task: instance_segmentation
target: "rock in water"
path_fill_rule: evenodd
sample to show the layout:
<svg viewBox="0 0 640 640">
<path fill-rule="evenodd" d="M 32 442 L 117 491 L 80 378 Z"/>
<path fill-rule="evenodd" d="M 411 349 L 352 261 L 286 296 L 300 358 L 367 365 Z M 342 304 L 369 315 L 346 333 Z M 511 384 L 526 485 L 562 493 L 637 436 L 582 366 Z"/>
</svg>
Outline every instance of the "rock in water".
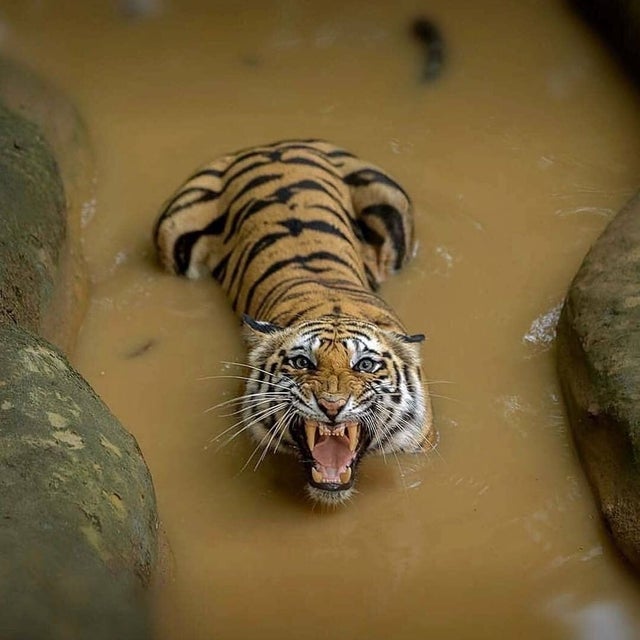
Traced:
<svg viewBox="0 0 640 640">
<path fill-rule="evenodd" d="M 144 587 L 150 579 L 156 556 L 156 517 L 154 492 L 149 474 L 134 438 L 125 431 L 89 386 L 56 348 L 29 332 L 11 324 L 0 325 L 0 599 L 5 605 L 0 615 L 0 638 L 149 638 L 142 600 Z"/>
<path fill-rule="evenodd" d="M 570 288 L 558 325 L 558 371 L 578 452 L 593 488 L 606 523 L 617 545 L 632 564 L 640 570 L 640 193 L 615 217 L 587 255 Z"/>
<path fill-rule="evenodd" d="M 145 593 L 157 556 L 157 517 L 151 477 L 133 437 L 122 427 L 83 378 L 69 365 L 61 350 L 40 336 L 45 335 L 65 350 L 73 342 L 83 287 L 78 236 L 81 206 L 92 171 L 86 165 L 81 123 L 73 107 L 56 92 L 20 68 L 0 58 L 0 640 L 111 640 L 116 638 L 142 640 L 152 637 L 148 598 Z"/>
</svg>

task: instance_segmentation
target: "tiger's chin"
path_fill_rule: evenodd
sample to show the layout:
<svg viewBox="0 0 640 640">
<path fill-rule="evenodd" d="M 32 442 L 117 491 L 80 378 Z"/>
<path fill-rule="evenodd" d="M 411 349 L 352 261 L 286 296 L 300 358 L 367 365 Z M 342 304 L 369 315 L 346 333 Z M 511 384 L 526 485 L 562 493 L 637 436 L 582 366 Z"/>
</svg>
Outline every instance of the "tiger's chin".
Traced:
<svg viewBox="0 0 640 640">
<path fill-rule="evenodd" d="M 319 488 L 309 483 L 306 486 L 306 490 L 307 494 L 312 501 L 323 504 L 330 507 L 337 507 L 349 501 L 357 491 L 353 486 L 346 488 L 330 490 Z"/>
</svg>

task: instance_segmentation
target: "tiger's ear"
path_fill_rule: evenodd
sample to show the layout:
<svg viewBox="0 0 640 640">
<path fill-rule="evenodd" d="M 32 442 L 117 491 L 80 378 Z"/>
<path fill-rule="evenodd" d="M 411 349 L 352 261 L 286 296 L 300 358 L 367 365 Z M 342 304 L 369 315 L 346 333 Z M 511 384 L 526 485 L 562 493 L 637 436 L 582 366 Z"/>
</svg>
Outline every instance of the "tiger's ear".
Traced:
<svg viewBox="0 0 640 640">
<path fill-rule="evenodd" d="M 245 328 L 245 338 L 249 344 L 253 344 L 260 340 L 261 335 L 278 333 L 283 330 L 281 326 L 265 321 L 257 320 L 246 314 L 242 314 L 242 321 Z"/>
<path fill-rule="evenodd" d="M 413 334 L 409 335 L 405 334 L 395 333 L 394 335 L 401 341 L 405 343 L 420 343 L 425 341 L 426 337 L 424 334 Z"/>
</svg>

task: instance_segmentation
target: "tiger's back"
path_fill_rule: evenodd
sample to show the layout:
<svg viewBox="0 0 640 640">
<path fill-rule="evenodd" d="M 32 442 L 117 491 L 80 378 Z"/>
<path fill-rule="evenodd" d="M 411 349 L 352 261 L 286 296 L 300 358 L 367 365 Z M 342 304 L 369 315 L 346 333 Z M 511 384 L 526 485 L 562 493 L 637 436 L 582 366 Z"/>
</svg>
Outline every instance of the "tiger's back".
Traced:
<svg viewBox="0 0 640 640">
<path fill-rule="evenodd" d="M 296 452 L 306 470 L 310 495 L 319 501 L 339 503 L 351 495 L 357 464 L 367 452 L 419 451 L 435 445 L 429 398 L 424 389 L 418 347 L 423 335 L 408 335 L 396 314 L 376 293 L 379 284 L 412 257 L 414 242 L 410 200 L 404 190 L 382 170 L 331 144 L 316 140 L 291 140 L 253 148 L 223 156 L 196 172 L 166 204 L 156 225 L 154 237 L 161 263 L 170 271 L 193 278 L 208 272 L 224 287 L 235 312 L 243 317 L 249 350 L 246 392 L 240 399 L 244 422 L 264 451 L 260 459 L 271 449 Z"/>
<path fill-rule="evenodd" d="M 411 256 L 414 243 L 410 201 L 403 189 L 383 172 L 339 148 L 322 141 L 287 141 L 226 155 L 196 172 L 167 204 L 156 226 L 155 240 L 163 265 L 175 273 L 196 277 L 206 270 L 221 283 L 237 313 L 287 326 L 294 318 L 311 318 L 338 312 L 387 326 L 401 328 L 398 318 L 374 291 L 387 276 L 401 268 Z"/>
</svg>

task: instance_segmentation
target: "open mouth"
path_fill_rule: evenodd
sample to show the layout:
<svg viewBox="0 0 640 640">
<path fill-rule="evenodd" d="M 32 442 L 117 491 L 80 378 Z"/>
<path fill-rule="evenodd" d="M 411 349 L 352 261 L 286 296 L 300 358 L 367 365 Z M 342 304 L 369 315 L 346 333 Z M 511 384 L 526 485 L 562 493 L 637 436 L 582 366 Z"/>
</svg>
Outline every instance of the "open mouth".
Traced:
<svg viewBox="0 0 640 640">
<path fill-rule="evenodd" d="M 311 456 L 311 484 L 319 488 L 332 491 L 348 489 L 352 484 L 354 463 L 357 457 L 358 446 L 360 441 L 360 425 L 355 422 L 345 422 L 334 425 L 330 425 L 307 419 L 304 424 L 306 440 Z"/>
</svg>

